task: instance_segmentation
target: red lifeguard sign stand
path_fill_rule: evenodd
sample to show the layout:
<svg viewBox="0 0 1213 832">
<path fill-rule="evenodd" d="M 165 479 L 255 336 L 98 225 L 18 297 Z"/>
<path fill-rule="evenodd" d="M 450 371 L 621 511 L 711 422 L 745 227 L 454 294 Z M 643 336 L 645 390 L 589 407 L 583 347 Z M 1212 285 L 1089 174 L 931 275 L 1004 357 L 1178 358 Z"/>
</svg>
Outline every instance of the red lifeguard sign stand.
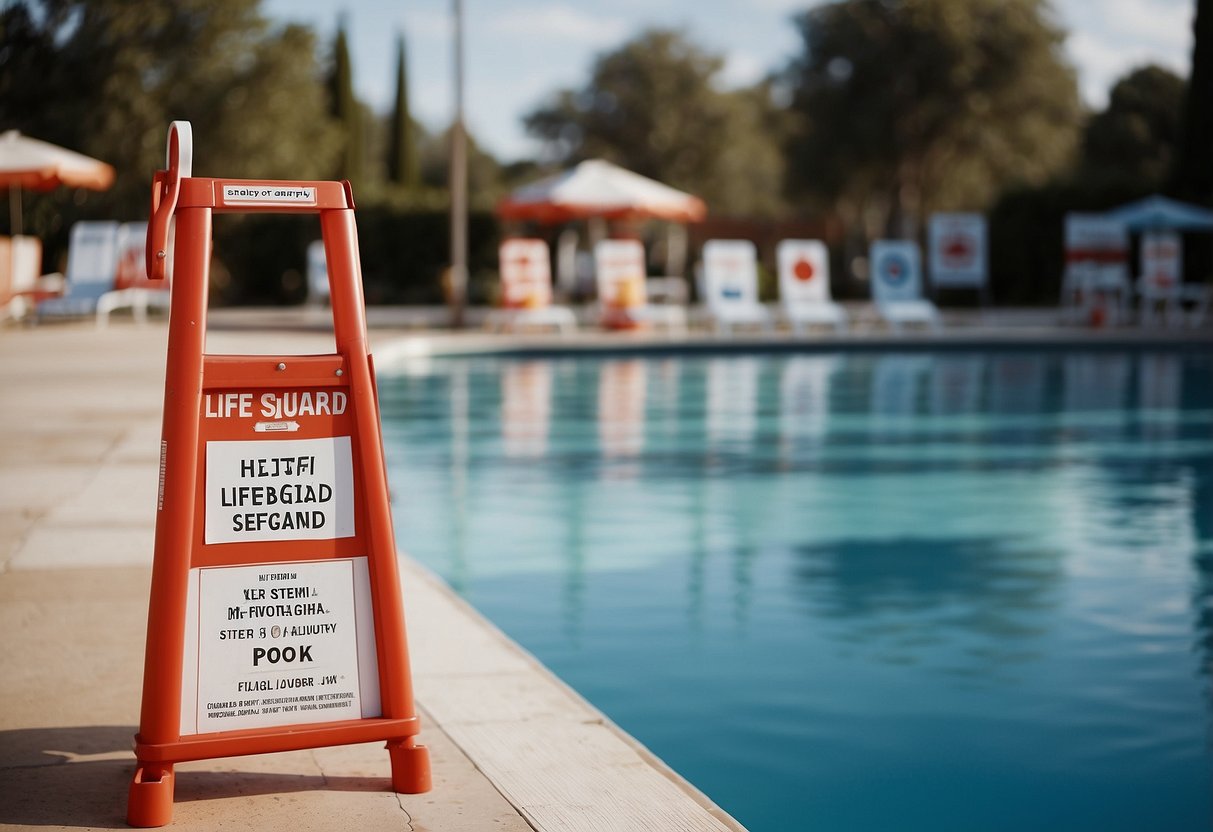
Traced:
<svg viewBox="0 0 1213 832">
<path fill-rule="evenodd" d="M 149 278 L 165 279 L 170 225 L 175 216 L 175 252 L 166 375 L 159 490 L 141 718 L 135 746 L 137 768 L 130 788 L 127 820 L 132 826 L 157 827 L 171 822 L 176 762 L 386 740 L 394 791 L 414 794 L 430 789 L 429 751 L 414 741 L 420 727 L 413 698 L 374 376 L 368 349 L 351 189 L 346 182 L 249 181 L 191 177 L 192 137 L 189 122 L 174 122 L 169 131 L 168 169 L 155 175 L 147 247 Z M 212 214 L 218 212 L 318 213 L 326 252 L 336 348 L 332 355 L 254 356 L 206 355 L 205 343 Z"/>
</svg>

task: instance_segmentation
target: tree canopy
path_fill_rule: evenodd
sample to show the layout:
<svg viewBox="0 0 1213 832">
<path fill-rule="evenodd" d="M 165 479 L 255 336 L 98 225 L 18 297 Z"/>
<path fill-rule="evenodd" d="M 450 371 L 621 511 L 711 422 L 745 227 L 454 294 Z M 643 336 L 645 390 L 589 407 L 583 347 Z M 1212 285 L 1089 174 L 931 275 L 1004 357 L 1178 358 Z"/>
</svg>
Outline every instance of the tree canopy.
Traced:
<svg viewBox="0 0 1213 832">
<path fill-rule="evenodd" d="M 1135 69 L 1116 81 L 1110 92 L 1108 106 L 1088 119 L 1082 142 L 1082 175 L 1092 179 L 1117 179 L 1132 183 L 1144 190 L 1159 189 L 1173 170 L 1181 126 L 1181 115 L 1185 86 L 1183 79 L 1163 67 L 1151 65 Z"/>
<path fill-rule="evenodd" d="M 713 213 L 767 214 L 778 208 L 782 167 L 777 130 L 778 119 L 762 91 L 722 92 L 715 86 L 724 61 L 692 44 L 680 31 L 652 30 L 599 57 L 584 88 L 562 90 L 524 119 L 529 132 L 544 141 L 549 161 L 565 165 L 599 156 L 646 176 L 703 196 Z"/>
<path fill-rule="evenodd" d="M 525 118 L 527 129 L 545 144 L 540 166 L 525 162 L 505 168 L 470 142 L 472 204 L 485 208 L 509 183 L 588 158 L 601 157 L 705 198 L 713 215 L 786 218 L 789 207 L 839 219 L 854 241 L 879 234 L 914 236 L 922 220 L 934 210 L 987 208 L 999 192 L 1020 194 L 1022 228 L 1001 238 L 1021 240 L 1042 224 L 1033 190 L 1062 209 L 1102 207 L 1112 196 L 1161 187 L 1170 168 L 1170 189 L 1185 198 L 1213 202 L 1213 0 L 1197 0 L 1192 74 L 1186 86 L 1165 70 L 1144 67 L 1117 82 L 1106 109 L 1085 120 L 1071 67 L 1060 56 L 1064 37 L 1047 0 L 833 0 L 794 17 L 803 50 L 782 72 L 748 89 L 723 89 L 723 58 L 696 45 L 682 31 L 649 30 L 598 57 L 583 85 L 557 91 Z M 385 218 L 440 213 L 445 204 L 449 148 L 444 132 L 428 132 L 409 118 L 404 43 L 398 45 L 396 108 L 374 120 L 352 91 L 352 59 L 342 24 L 321 61 L 310 28 L 270 25 L 257 0 L 11 0 L 0 6 L 0 123 L 107 161 L 119 172 L 116 186 L 106 194 L 59 192 L 25 199 L 26 228 L 62 249 L 72 220 L 102 216 L 128 220 L 146 215 L 151 172 L 163 165 L 166 124 L 177 118 L 194 123 L 197 174 L 294 179 L 346 177 L 356 180 L 362 204 L 380 207 Z M 391 256 L 380 271 L 385 282 L 398 272 L 408 257 Z M 426 262 L 441 263 L 440 245 Z M 250 252 L 265 248 L 250 237 Z"/>
<path fill-rule="evenodd" d="M 831 205 L 853 226 L 865 226 L 868 234 L 914 235 L 927 212 L 940 209 L 983 208 L 1005 185 L 1042 183 L 1071 160 L 1080 122 L 1080 105 L 1073 71 L 1060 56 L 1064 33 L 1053 21 L 1045 0 L 841 0 L 806 11 L 795 19 L 805 47 L 784 73 L 795 121 L 787 146 L 791 192 L 808 204 Z"/>
<path fill-rule="evenodd" d="M 284 178 L 323 178 L 332 164 L 336 130 L 327 117 L 312 32 L 300 26 L 271 27 L 259 13 L 257 0 L 45 0 L 37 4 L 17 1 L 6 6 L 0 14 L 0 123 L 104 160 L 115 166 L 118 180 L 111 191 L 86 197 L 94 212 L 127 219 L 146 215 L 152 171 L 163 166 L 167 124 L 176 118 L 193 123 L 196 149 L 194 169 L 197 173 Z M 65 205 L 28 217 L 31 232 L 44 236 L 62 221 Z"/>
</svg>

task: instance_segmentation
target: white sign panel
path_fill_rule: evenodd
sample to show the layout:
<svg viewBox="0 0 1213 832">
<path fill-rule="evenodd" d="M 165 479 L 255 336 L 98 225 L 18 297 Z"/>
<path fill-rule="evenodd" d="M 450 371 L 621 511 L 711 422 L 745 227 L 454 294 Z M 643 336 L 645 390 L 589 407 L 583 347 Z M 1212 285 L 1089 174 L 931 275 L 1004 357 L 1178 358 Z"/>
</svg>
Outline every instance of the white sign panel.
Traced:
<svg viewBox="0 0 1213 832">
<path fill-rule="evenodd" d="M 953 213 L 949 214 L 935 214 L 930 217 L 928 234 L 929 246 L 928 259 L 932 284 L 937 287 L 952 288 L 982 288 L 987 282 L 987 225 L 983 215 L 972 213 Z"/>
<path fill-rule="evenodd" d="M 708 305 L 714 308 L 737 306 L 751 306 L 758 303 L 757 265 L 756 248 L 752 242 L 744 240 L 710 240 L 703 246 L 703 267 Z"/>
<path fill-rule="evenodd" d="M 191 569 L 185 638 L 181 732 L 185 734 L 374 717 L 381 713 L 367 558 L 330 560 Z"/>
<path fill-rule="evenodd" d="M 631 307 L 644 306 L 646 302 L 646 275 L 643 244 L 636 240 L 603 240 L 596 244 L 594 253 L 599 299 L 604 305 L 618 307 Z"/>
<path fill-rule="evenodd" d="M 499 252 L 499 263 L 504 305 L 513 308 L 539 308 L 549 305 L 551 301 L 551 268 L 549 250 L 546 242 L 540 239 L 510 239 L 502 243 Z"/>
<path fill-rule="evenodd" d="M 1147 231 L 1142 235 L 1140 256 L 1142 281 L 1151 289 L 1164 291 L 1173 290 L 1182 283 L 1182 243 L 1180 235 L 1173 231 Z"/>
<path fill-rule="evenodd" d="M 1122 222 L 1100 214 L 1072 212 L 1065 215 L 1064 234 L 1067 263 L 1093 259 L 1100 262 L 1114 262 L 1126 258 L 1129 245 L 1128 231 Z"/>
<path fill-rule="evenodd" d="M 806 304 L 826 302 L 830 300 L 828 251 L 824 243 L 818 240 L 784 240 L 777 245 L 780 297 L 786 304 Z"/>
<path fill-rule="evenodd" d="M 287 206 L 316 205 L 316 187 L 298 186 L 293 184 L 271 185 L 260 184 L 242 185 L 226 185 L 222 187 L 224 204 L 241 205 Z"/>
<path fill-rule="evenodd" d="M 871 244 L 870 255 L 873 297 L 877 302 L 919 300 L 922 296 L 921 264 L 919 246 L 912 241 L 892 240 L 877 240 Z"/>
<path fill-rule="evenodd" d="M 204 539 L 206 544 L 261 541 L 333 539 L 355 535 L 351 442 L 348 436 L 300 440 L 209 441 L 206 446 L 205 511 Z"/>
</svg>

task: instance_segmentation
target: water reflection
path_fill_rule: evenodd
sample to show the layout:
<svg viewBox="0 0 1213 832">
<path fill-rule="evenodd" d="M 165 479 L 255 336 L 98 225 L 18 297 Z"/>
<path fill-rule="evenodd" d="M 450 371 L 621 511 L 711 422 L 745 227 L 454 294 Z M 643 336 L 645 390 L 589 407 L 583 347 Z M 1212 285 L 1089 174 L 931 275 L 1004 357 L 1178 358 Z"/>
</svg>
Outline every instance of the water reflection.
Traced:
<svg viewBox="0 0 1213 832">
<path fill-rule="evenodd" d="M 991 413 L 1014 414 L 1036 414 L 1044 412 L 1045 402 L 1047 358 L 1037 355 L 1013 353 L 996 355 L 989 360 L 990 389 L 989 408 Z"/>
<path fill-rule="evenodd" d="M 436 551 L 461 584 L 476 576 L 565 564 L 569 569 L 641 568 L 685 556 L 692 573 L 715 552 L 730 552 L 742 583 L 750 563 L 775 546 L 798 552 L 862 553 L 863 536 L 911 541 L 942 529 L 959 542 L 978 540 L 988 531 L 1081 545 L 1102 539 L 1108 527 L 1132 530 L 1126 546 L 1152 534 L 1153 546 L 1207 546 L 1210 524 L 1198 502 L 1207 492 L 1209 430 L 1191 408 L 1209 405 L 1204 379 L 1173 353 L 1010 354 L 978 355 L 909 353 L 880 356 L 800 355 L 778 361 L 757 357 L 569 362 L 524 361 L 448 362 L 446 407 L 434 407 L 430 384 L 411 382 L 426 404 L 404 408 L 415 426 L 427 426 L 426 450 L 444 461 L 445 489 L 396 488 L 415 497 L 400 525 L 410 552 Z M 484 528 L 485 518 L 525 527 L 524 538 L 544 548 L 513 558 L 514 544 Z M 422 449 L 413 444 L 400 453 L 404 471 L 421 462 Z M 1021 558 L 1015 547 L 991 546 L 986 559 Z M 427 539 L 407 540 L 421 513 L 428 519 Z M 443 424 L 449 432 L 445 446 L 429 438 Z M 494 431 L 500 438 L 500 458 L 484 440 Z M 493 551 L 478 551 L 472 542 L 493 539 Z M 392 397 L 385 394 L 385 412 L 390 420 Z"/>
<path fill-rule="evenodd" d="M 1041 611 L 1056 603 L 1056 590 L 1063 573 L 1059 551 L 1036 550 L 996 537 L 936 537 L 922 536 L 885 540 L 842 540 L 796 547 L 792 572 L 815 616 L 843 619 L 855 625 L 842 630 L 843 638 L 883 661 L 913 664 L 939 655 L 941 645 L 949 646 L 950 672 L 990 674 L 1010 662 L 1028 661 L 1038 655 L 1032 637 L 1042 634 Z"/>
<path fill-rule="evenodd" d="M 1076 413 L 1091 411 L 1109 411 L 1118 415 L 1127 415 L 1128 391 L 1132 367 L 1131 356 L 1121 353 L 1082 353 L 1065 357 L 1063 366 L 1065 378 L 1064 387 L 1065 410 Z"/>
<path fill-rule="evenodd" d="M 983 354 L 831 354 L 542 362 L 479 359 L 436 362 L 424 377 L 383 381 L 382 400 L 400 547 L 429 564 L 626 727 L 678 737 L 676 748 L 693 747 L 705 715 L 678 729 L 680 711 L 697 708 L 701 690 L 723 689 L 731 699 L 702 706 L 744 715 L 781 714 L 785 721 L 766 730 L 762 742 L 788 743 L 785 760 L 808 760 L 820 746 L 855 756 L 853 772 L 888 758 L 872 737 L 889 735 L 895 753 L 939 732 L 980 737 L 1000 724 L 1006 747 L 1022 734 L 1038 742 L 1004 774 L 1074 755 L 1076 770 L 1111 769 L 1111 760 L 1169 783 L 1209 767 L 1207 702 L 1213 642 L 1213 360 L 1204 352 L 1007 352 Z M 666 690 L 686 693 L 684 704 L 654 715 Z M 965 783 L 965 764 L 950 762 L 941 768 Z M 901 721 L 920 733 L 900 736 Z"/>
<path fill-rule="evenodd" d="M 600 445 L 605 457 L 636 457 L 643 451 L 645 438 L 646 363 L 641 360 L 609 361 L 602 364 L 599 375 L 597 420 Z M 634 474 L 636 469 L 628 469 Z"/>
<path fill-rule="evenodd" d="M 1198 550 L 1193 561 L 1195 576 L 1192 604 L 1195 615 L 1195 645 L 1200 658 L 1200 672 L 1208 679 L 1213 678 L 1213 477 L 1204 476 L 1195 478 L 1191 503 L 1192 521 L 1195 527 Z"/>
<path fill-rule="evenodd" d="M 1175 438 L 1180 424 L 1182 389 L 1182 365 L 1170 355 L 1158 353 L 1146 353 L 1139 357 L 1137 364 L 1137 406 L 1144 414 L 1142 438 L 1149 440 L 1165 440 Z"/>
<path fill-rule="evenodd" d="M 872 373 L 870 409 L 872 428 L 875 432 L 910 429 L 912 425 L 904 418 L 922 412 L 921 404 L 922 386 L 932 369 L 932 358 L 927 353 L 913 354 L 895 354 L 879 358 Z"/>
<path fill-rule="evenodd" d="M 753 441 L 757 426 L 758 387 L 761 359 L 750 356 L 712 359 L 707 362 L 707 391 L 704 413 L 709 444 L 714 447 L 726 447 L 732 450 L 746 450 Z"/>
<path fill-rule="evenodd" d="M 804 445 L 814 446 L 822 444 L 828 432 L 831 388 L 834 375 L 839 369 L 842 359 L 835 355 L 791 356 L 785 363 L 780 380 L 779 421 L 783 453 L 802 451 Z"/>
<path fill-rule="evenodd" d="M 504 454 L 509 457 L 526 458 L 538 458 L 546 455 L 551 416 L 552 384 L 553 369 L 549 361 L 529 361 L 508 364 L 502 369 L 501 380 L 502 397 L 501 408 L 501 426 Z"/>
<path fill-rule="evenodd" d="M 931 413 L 942 415 L 974 414 L 980 411 L 984 376 L 987 362 L 980 356 L 966 356 L 944 355 L 933 360 L 931 371 Z"/>
</svg>

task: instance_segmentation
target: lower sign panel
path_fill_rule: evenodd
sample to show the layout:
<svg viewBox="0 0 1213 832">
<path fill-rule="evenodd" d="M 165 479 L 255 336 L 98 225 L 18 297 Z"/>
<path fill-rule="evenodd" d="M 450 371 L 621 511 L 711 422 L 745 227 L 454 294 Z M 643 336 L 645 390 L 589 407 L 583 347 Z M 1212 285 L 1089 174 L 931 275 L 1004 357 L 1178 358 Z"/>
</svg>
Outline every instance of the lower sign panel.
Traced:
<svg viewBox="0 0 1213 832">
<path fill-rule="evenodd" d="M 346 559 L 191 569 L 185 642 L 181 734 L 186 734 L 376 717 L 381 713 L 367 558 Z"/>
</svg>

